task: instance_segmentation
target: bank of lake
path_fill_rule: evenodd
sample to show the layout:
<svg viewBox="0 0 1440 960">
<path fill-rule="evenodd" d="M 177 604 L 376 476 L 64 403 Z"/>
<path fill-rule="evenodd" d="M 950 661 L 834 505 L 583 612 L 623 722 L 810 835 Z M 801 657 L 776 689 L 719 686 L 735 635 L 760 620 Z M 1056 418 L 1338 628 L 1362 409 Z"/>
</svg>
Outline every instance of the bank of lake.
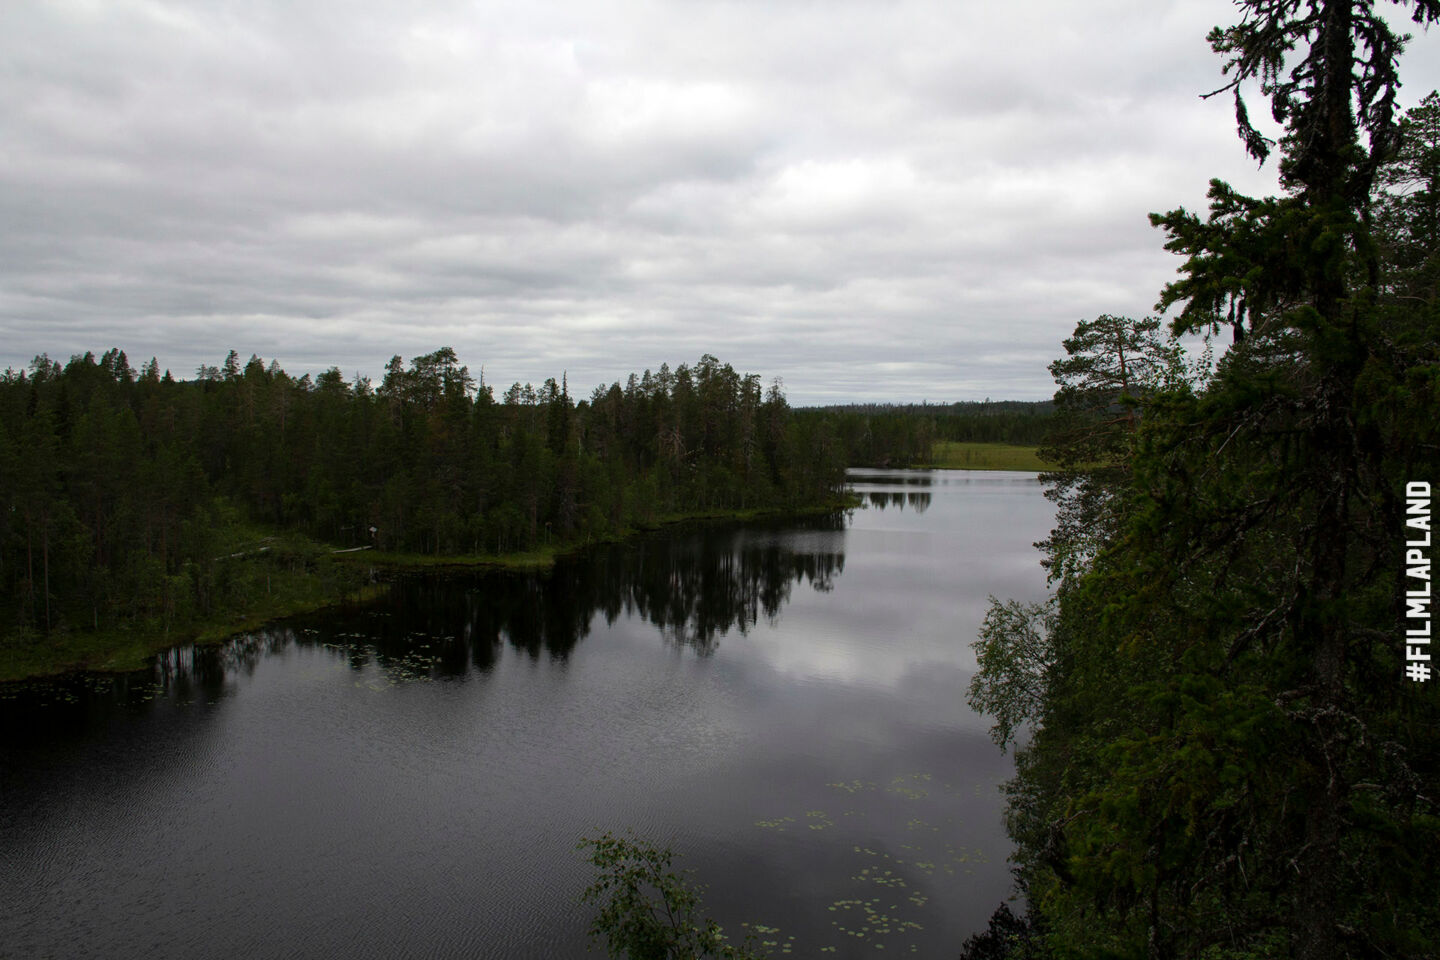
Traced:
<svg viewBox="0 0 1440 960">
<path fill-rule="evenodd" d="M 251 585 L 242 608 L 219 609 L 213 616 L 134 624 L 104 629 L 61 629 L 47 635 L 34 630 L 9 634 L 0 639 L 0 683 L 81 671 L 103 673 L 142 670 L 153 656 L 180 644 L 214 644 L 277 620 L 332 607 L 370 602 L 389 587 L 384 577 L 406 572 L 493 569 L 535 571 L 550 568 L 558 559 L 604 543 L 619 542 L 660 528 L 689 523 L 740 522 L 771 517 L 798 518 L 835 512 L 859 506 L 852 496 L 824 503 L 788 509 L 703 510 L 661 516 L 652 524 L 629 529 L 616 536 L 543 545 L 532 550 L 468 555 L 404 553 L 338 547 L 297 534 L 244 525 L 233 528 L 218 562 L 232 562 Z"/>
</svg>

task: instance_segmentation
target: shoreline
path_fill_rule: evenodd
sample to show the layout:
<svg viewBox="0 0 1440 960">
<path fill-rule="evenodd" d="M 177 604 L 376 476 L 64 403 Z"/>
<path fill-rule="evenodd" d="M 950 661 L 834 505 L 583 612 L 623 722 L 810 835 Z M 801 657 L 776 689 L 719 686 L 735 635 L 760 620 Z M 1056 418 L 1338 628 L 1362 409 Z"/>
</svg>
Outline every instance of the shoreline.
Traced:
<svg viewBox="0 0 1440 960">
<path fill-rule="evenodd" d="M 317 572 L 308 570 L 277 578 L 281 595 L 256 603 L 253 611 L 236 620 L 194 621 L 168 627 L 120 627 L 92 632 L 78 631 L 49 636 L 11 637 L 0 643 L 0 685 L 78 673 L 122 673 L 144 670 L 155 654 L 177 645 L 214 645 L 275 621 L 350 603 L 367 603 L 389 590 L 388 582 L 348 583 L 338 594 L 330 590 L 315 596 Z M 539 571 L 551 568 L 558 560 L 601 544 L 622 542 L 663 528 L 691 523 L 728 522 L 823 515 L 860 506 L 855 498 L 847 496 L 827 503 L 795 508 L 708 510 L 662 516 L 651 525 L 630 529 L 616 536 L 504 554 L 460 555 L 407 554 L 327 547 L 322 560 L 355 579 L 363 566 L 393 574 L 411 571 L 503 570 L 513 572 Z M 282 596 L 299 592 L 308 596 Z"/>
<path fill-rule="evenodd" d="M 370 550 L 347 551 L 342 555 L 331 555 L 334 561 L 343 564 L 365 564 L 394 571 L 425 570 L 495 569 L 519 572 L 550 569 L 558 559 L 576 555 L 592 547 L 623 542 L 668 527 L 687 524 L 743 522 L 773 518 L 797 518 L 822 515 L 860 507 L 860 502 L 847 497 L 819 505 L 794 508 L 752 508 L 729 510 L 708 510 L 662 516 L 653 523 L 628 529 L 616 535 L 504 554 L 422 554 L 386 552 Z"/>
</svg>

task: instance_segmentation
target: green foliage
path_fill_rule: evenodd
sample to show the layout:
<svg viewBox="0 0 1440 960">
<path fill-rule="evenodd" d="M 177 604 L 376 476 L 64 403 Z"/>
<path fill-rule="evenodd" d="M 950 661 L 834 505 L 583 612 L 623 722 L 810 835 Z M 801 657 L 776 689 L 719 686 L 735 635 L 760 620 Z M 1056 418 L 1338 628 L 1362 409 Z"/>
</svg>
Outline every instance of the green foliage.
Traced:
<svg viewBox="0 0 1440 960">
<path fill-rule="evenodd" d="M 1039 719 L 1044 702 L 1048 675 L 1054 664 L 1054 651 L 1047 635 L 1054 612 L 1053 603 L 1022 604 L 1013 600 L 1002 602 L 991 596 L 990 606 L 982 625 L 979 638 L 973 645 L 976 651 L 978 666 L 967 691 L 967 700 L 973 709 L 996 718 L 990 732 L 998 746 L 1007 747 L 1023 724 Z"/>
<path fill-rule="evenodd" d="M 741 946 L 730 943 L 714 920 L 701 916 L 700 889 L 672 867 L 673 853 L 634 837 L 617 837 L 607 832 L 595 839 L 583 839 L 578 848 L 588 851 L 588 859 L 598 872 L 597 878 L 582 894 L 582 903 L 598 907 L 590 927 L 591 943 L 603 942 L 610 957 L 634 960 L 698 960 L 717 957 L 726 960 L 758 960 L 762 957 L 748 941 Z"/>
<path fill-rule="evenodd" d="M 563 377 L 536 388 L 515 384 L 500 404 L 447 347 L 405 362 L 393 357 L 378 388 L 362 378 L 348 384 L 338 369 L 296 379 L 254 356 L 242 365 L 236 352 L 187 383 L 161 376 L 153 359 L 136 376 L 121 350 L 73 357 L 65 367 L 39 356 L 29 370 L 0 375 L 0 593 L 0 654 L 37 635 L 53 643 L 78 632 L 152 631 L 160 634 L 199 622 L 242 622 L 272 602 L 280 580 L 331 577 L 327 558 L 273 547 L 251 557 L 240 548 L 239 527 L 284 534 L 280 542 L 326 541 L 341 547 L 432 558 L 552 555 L 559 549 L 612 538 L 670 516 L 806 508 L 841 500 L 844 454 L 826 421 L 797 423 L 781 392 L 706 355 L 696 365 L 628 379 L 576 404 Z"/>
<path fill-rule="evenodd" d="M 856 404 L 802 409 L 796 412 L 800 421 L 826 422 L 844 451 L 843 461 L 850 466 L 893 467 L 921 466 L 968 467 L 980 469 L 1041 469 L 1032 452 L 1051 428 L 1052 408 L 1050 402 L 988 401 L 945 404 Z M 989 466 L 956 461 L 981 457 L 987 461 L 1000 448 L 1006 451 L 995 459 L 1006 465 Z M 1025 448 L 1023 456 L 1014 452 L 1015 448 Z"/>
<path fill-rule="evenodd" d="M 969 937 L 962 946 L 960 960 L 1020 960 L 1037 956 L 1034 931 L 1026 918 L 1016 917 L 1007 904 L 1002 903 L 992 916 L 985 931 Z"/>
<path fill-rule="evenodd" d="M 1406 481 L 1438 482 L 1440 322 L 1433 291 L 1433 95 L 1399 126 L 1392 115 L 1400 43 L 1368 3 L 1337 0 L 1281 4 L 1241 1 L 1243 23 L 1210 36 L 1232 72 L 1241 137 L 1258 158 L 1271 147 L 1248 121 L 1239 85 L 1257 79 L 1282 125 L 1282 198 L 1246 198 L 1215 182 L 1208 220 L 1180 211 L 1153 218 L 1186 261 L 1161 306 L 1181 305 L 1175 332 L 1234 330 L 1234 343 L 1207 376 L 1167 374 L 1140 394 L 1119 385 L 1116 339 L 1073 337 L 1055 371 L 1061 422 L 1073 410 L 1088 428 L 1063 435 L 1073 462 L 1092 457 L 1105 468 L 1050 477 L 1060 510 L 1046 549 L 1057 592 L 1043 647 L 1023 608 L 995 605 L 982 640 L 977 704 L 996 713 L 1002 742 L 1021 718 L 1038 724 L 1018 757 L 1007 816 L 1037 949 L 1048 955 L 1082 957 L 1430 957 L 1440 950 L 1440 926 L 1433 909 L 1440 864 L 1412 852 L 1436 841 L 1437 801 L 1426 785 L 1440 782 L 1440 706 L 1427 688 L 1403 677 L 1403 496 Z M 1404 3 L 1423 24 L 1440 18 L 1440 3 Z"/>
<path fill-rule="evenodd" d="M 1408 111 L 1402 120 L 1400 144 L 1392 159 L 1378 171 L 1382 189 L 1375 201 L 1372 213 L 1380 255 L 1390 267 L 1383 276 L 1384 294 L 1402 303 L 1435 305 L 1440 288 L 1440 92 L 1431 92 L 1414 108 Z"/>
<path fill-rule="evenodd" d="M 1052 430 L 1038 454 L 1056 467 L 1041 476 L 1047 485 L 1047 497 L 1057 503 L 1057 520 L 1049 538 L 1042 543 L 1052 580 L 1068 579 L 1090 562 L 1116 526 L 1124 510 L 1123 482 L 1128 474 L 1144 406 L 1168 392 L 1184 395 L 1191 389 L 1190 379 L 1206 375 L 1205 361 L 1191 370 L 1174 336 L 1161 336 L 1159 320 L 1103 315 L 1092 321 L 1081 321 L 1064 344 L 1067 356 L 1052 363 L 1050 370 L 1058 386 Z"/>
</svg>

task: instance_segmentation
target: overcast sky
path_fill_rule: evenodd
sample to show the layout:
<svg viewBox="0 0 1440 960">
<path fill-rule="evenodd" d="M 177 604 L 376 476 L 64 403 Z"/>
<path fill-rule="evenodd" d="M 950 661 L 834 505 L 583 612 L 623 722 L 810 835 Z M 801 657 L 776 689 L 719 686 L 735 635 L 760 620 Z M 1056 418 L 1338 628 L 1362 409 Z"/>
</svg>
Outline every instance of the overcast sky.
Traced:
<svg viewBox="0 0 1440 960">
<path fill-rule="evenodd" d="M 294 375 L 335 366 L 378 379 L 391 354 L 408 358 L 448 345 L 495 387 L 568 373 L 573 392 L 710 352 L 741 370 L 784 379 L 792 403 L 1041 397 L 1053 390 L 1045 368 L 1077 321 L 1100 313 L 1147 314 L 1177 265 L 1145 214 L 1202 203 L 1209 177 L 1272 193 L 1274 177 L 1243 156 L 1228 100 L 1197 97 L 1222 82 L 1204 33 L 1235 15 L 1224 0 L 828 0 L 525 0 L 518 2 L 427 0 L 6 0 L 0 7 L 0 367 L 121 346 L 136 365 L 153 355 L 183 378 L 235 351 L 277 360 Z M 1436 34 L 1416 38 L 1402 68 L 1405 107 L 1438 85 Z"/>
</svg>

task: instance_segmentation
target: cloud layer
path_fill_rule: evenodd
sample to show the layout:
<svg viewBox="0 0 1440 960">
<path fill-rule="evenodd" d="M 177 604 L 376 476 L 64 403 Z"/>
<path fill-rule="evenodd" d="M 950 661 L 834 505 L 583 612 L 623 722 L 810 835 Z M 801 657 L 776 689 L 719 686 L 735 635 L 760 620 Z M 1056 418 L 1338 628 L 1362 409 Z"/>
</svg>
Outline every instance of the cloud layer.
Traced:
<svg viewBox="0 0 1440 960">
<path fill-rule="evenodd" d="M 377 376 L 391 353 L 413 356 L 449 344 L 497 385 L 567 374 L 582 391 L 640 369 L 714 353 L 738 368 L 784 378 L 793 403 L 1048 396 L 1047 364 L 1077 320 L 1103 312 L 1146 314 L 1175 267 L 1145 213 L 1201 204 L 1210 176 L 1270 192 L 1272 174 L 1254 170 L 1235 141 L 1229 104 L 1197 97 L 1220 82 L 1204 33 L 1234 16 L 1228 3 L 1143 0 L 1015 5 L 945 0 L 690 0 L 471 2 L 23 0 L 0 14 L 0 366 L 118 346 L 187 375 L 233 348 L 302 371 L 330 367 Z M 1407 105 L 1435 85 L 1433 37 L 1418 37 L 1406 59 Z"/>
</svg>

